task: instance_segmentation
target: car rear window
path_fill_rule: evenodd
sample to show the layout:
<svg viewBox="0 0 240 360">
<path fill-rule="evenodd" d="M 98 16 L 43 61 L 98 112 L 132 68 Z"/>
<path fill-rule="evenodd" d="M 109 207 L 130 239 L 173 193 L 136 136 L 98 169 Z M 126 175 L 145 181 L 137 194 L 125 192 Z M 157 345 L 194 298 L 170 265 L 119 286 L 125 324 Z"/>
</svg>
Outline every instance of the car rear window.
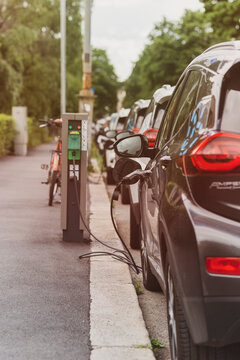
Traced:
<svg viewBox="0 0 240 360">
<path fill-rule="evenodd" d="M 136 128 L 140 128 L 142 124 L 146 111 L 146 109 L 143 109 L 139 111 L 138 114 L 137 121 L 135 126 Z"/>
<path fill-rule="evenodd" d="M 240 133 L 240 119 L 239 115 L 240 101 L 240 68 L 239 63 L 227 76 L 223 84 L 223 100 L 222 119 L 221 128 L 223 131 L 234 132 Z"/>
<path fill-rule="evenodd" d="M 240 118 L 239 114 L 240 102 L 240 89 L 238 90 L 229 89 L 226 93 L 223 111 L 222 120 L 222 130 L 224 130 L 232 132 L 240 132 Z"/>
<path fill-rule="evenodd" d="M 122 117 L 118 119 L 117 128 L 117 130 L 122 130 L 124 127 L 124 125 L 127 119 L 127 117 Z"/>
</svg>

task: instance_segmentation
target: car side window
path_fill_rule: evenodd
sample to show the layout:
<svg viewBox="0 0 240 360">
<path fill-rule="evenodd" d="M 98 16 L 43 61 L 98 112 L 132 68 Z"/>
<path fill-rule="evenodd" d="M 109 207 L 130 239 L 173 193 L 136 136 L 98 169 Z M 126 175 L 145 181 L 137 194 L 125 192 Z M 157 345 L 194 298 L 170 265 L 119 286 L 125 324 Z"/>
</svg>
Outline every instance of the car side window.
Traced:
<svg viewBox="0 0 240 360">
<path fill-rule="evenodd" d="M 196 129 L 199 130 L 206 128 L 211 128 L 214 124 L 214 120 L 215 116 L 214 112 L 215 108 L 215 101 L 212 92 L 213 85 L 215 81 L 214 80 L 215 74 L 210 72 L 207 72 L 203 74 L 200 84 L 199 89 L 197 100 L 197 104 L 195 109 L 196 115 L 195 121 L 196 125 Z"/>
<path fill-rule="evenodd" d="M 239 80 L 240 67 L 239 63 L 235 64 L 229 71 L 223 82 L 222 97 L 221 106 L 222 104 L 222 121 L 221 128 L 225 131 L 233 132 L 238 133 L 240 132 L 239 111 L 240 95 L 240 78 Z"/>
<path fill-rule="evenodd" d="M 137 119 L 135 127 L 138 128 L 140 128 L 142 124 L 144 118 L 145 112 L 146 114 L 146 109 L 143 109 L 139 111 L 137 115 Z"/>
<path fill-rule="evenodd" d="M 208 74 L 202 73 L 200 81 L 199 89 L 197 93 L 197 98 L 194 91 L 192 94 L 193 98 L 193 102 L 191 107 L 188 112 L 187 121 L 183 122 L 181 128 L 178 133 L 175 133 L 174 138 L 174 142 L 171 143 L 171 152 L 177 151 L 179 155 L 183 155 L 194 145 L 202 131 L 213 126 L 214 122 L 214 109 L 215 107 L 214 98 L 212 95 L 212 90 L 213 78 L 212 74 L 206 73 Z"/>
<path fill-rule="evenodd" d="M 152 116 L 154 108 L 154 100 L 152 100 L 149 105 L 146 111 L 146 113 L 141 127 L 140 132 L 141 133 L 143 134 L 145 131 L 149 129 L 149 125 L 152 118 Z"/>
<path fill-rule="evenodd" d="M 161 150 L 167 140 L 167 134 L 169 130 L 171 123 L 172 118 L 176 108 L 179 97 L 183 89 L 186 78 L 186 76 L 185 76 L 177 87 L 170 101 L 166 110 L 165 116 L 161 124 L 158 137 L 158 148 Z"/>
<path fill-rule="evenodd" d="M 195 106 L 196 102 L 197 95 L 199 83 L 202 75 L 200 71 L 191 71 L 186 82 L 183 90 L 177 105 L 176 109 L 172 123 L 169 133 L 169 139 L 176 135 L 188 120 Z"/>
<path fill-rule="evenodd" d="M 153 123 L 152 127 L 156 129 L 159 129 L 160 126 L 162 121 L 163 116 L 165 112 L 166 104 L 167 106 L 167 101 L 166 101 L 162 104 L 158 104 L 155 112 Z"/>
</svg>

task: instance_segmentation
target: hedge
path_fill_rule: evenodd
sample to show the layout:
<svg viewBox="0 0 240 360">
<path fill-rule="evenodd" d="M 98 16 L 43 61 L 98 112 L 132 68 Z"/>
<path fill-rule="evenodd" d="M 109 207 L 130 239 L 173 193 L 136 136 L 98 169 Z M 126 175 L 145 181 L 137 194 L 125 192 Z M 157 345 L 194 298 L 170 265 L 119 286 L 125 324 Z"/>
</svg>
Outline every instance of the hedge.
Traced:
<svg viewBox="0 0 240 360">
<path fill-rule="evenodd" d="M 27 117 L 28 133 L 28 148 L 34 147 L 40 145 L 41 143 L 49 141 L 48 133 L 47 128 L 39 128 L 39 122 L 32 118 Z"/>
<path fill-rule="evenodd" d="M 13 151 L 13 143 L 15 136 L 15 124 L 12 116 L 4 114 L 0 114 L 0 157 L 1 157 Z"/>
<path fill-rule="evenodd" d="M 14 149 L 13 145 L 16 132 L 15 122 L 12 116 L 4 114 L 0 114 L 0 157 L 10 153 L 13 153 Z M 41 143 L 49 141 L 48 132 L 46 128 L 39 129 L 39 122 L 33 119 L 34 118 L 27 118 L 28 134 L 28 148 L 34 147 L 40 145 Z"/>
</svg>

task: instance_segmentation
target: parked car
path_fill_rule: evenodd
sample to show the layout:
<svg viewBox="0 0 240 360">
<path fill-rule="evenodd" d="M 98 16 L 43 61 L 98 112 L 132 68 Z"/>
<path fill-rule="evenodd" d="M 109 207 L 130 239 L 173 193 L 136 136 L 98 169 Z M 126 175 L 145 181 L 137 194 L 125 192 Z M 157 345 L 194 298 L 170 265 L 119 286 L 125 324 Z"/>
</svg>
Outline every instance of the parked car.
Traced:
<svg viewBox="0 0 240 360">
<path fill-rule="evenodd" d="M 113 121 L 110 121 L 109 126 L 109 130 L 106 134 L 104 145 L 103 156 L 103 161 L 106 168 L 107 176 L 107 183 L 110 184 L 114 184 L 113 171 L 113 169 L 115 165 L 116 159 L 116 155 L 112 147 L 112 145 L 115 141 L 115 140 L 114 136 L 111 136 L 111 132 L 114 134 L 122 131 L 125 125 L 130 109 L 126 109 L 122 108 L 114 119 Z"/>
<path fill-rule="evenodd" d="M 240 90 L 240 41 L 232 41 L 213 46 L 191 62 L 180 78 L 166 110 L 154 148 L 149 149 L 146 137 L 140 134 L 118 141 L 115 145 L 118 155 L 132 157 L 147 156 L 151 159 L 145 170 L 140 170 L 129 175 L 125 181 L 134 182 L 140 179 L 139 192 L 141 219 L 141 252 L 144 286 L 148 289 L 153 290 L 159 287 L 165 292 L 167 299 L 169 335 L 172 359 L 184 360 L 189 359 L 215 360 L 220 359 L 229 360 L 240 359 L 240 171 L 240 123 L 239 118 Z"/>
<path fill-rule="evenodd" d="M 138 100 L 131 106 L 131 107 L 125 127 L 125 130 L 130 131 L 132 131 L 134 133 L 138 133 L 141 126 L 147 109 L 149 105 L 150 101 L 149 99 L 144 100 L 142 99 Z"/>
<path fill-rule="evenodd" d="M 114 125 L 118 116 L 118 113 L 112 113 L 110 117 L 107 117 L 103 119 L 98 120 L 97 124 L 96 141 L 100 154 L 103 154 L 104 152 L 104 146 L 106 142 L 107 140 L 108 142 L 108 137 L 106 136 L 106 132 L 110 130 Z"/>
<path fill-rule="evenodd" d="M 142 125 L 146 112 L 150 103 L 149 99 L 145 100 L 141 99 L 134 102 L 134 103 L 131 107 L 129 114 L 124 127 L 121 133 L 115 134 L 115 139 L 123 138 L 124 137 L 128 136 L 131 134 L 138 133 L 139 129 Z M 121 200 L 123 204 L 129 204 L 130 202 L 128 185 L 123 184 L 121 187 Z M 115 153 L 115 165 L 117 164 L 118 158 Z M 113 173 L 113 177 L 116 183 L 114 176 L 116 170 L 114 165 Z"/>
<path fill-rule="evenodd" d="M 146 135 L 148 139 L 149 147 L 154 147 L 158 130 L 160 126 L 163 115 L 168 102 L 173 92 L 174 88 L 173 86 L 166 84 L 160 88 L 155 91 L 145 115 L 145 117 L 139 130 L 139 133 Z"/>
<path fill-rule="evenodd" d="M 145 134 L 148 140 L 148 146 L 153 147 L 155 143 L 157 132 L 160 126 L 165 109 L 172 94 L 175 87 L 168 85 L 162 85 L 164 86 L 155 91 L 146 111 L 139 133 Z M 121 186 L 122 203 L 126 204 L 130 204 L 130 246 L 134 249 L 139 249 L 140 247 L 139 227 L 140 223 L 139 203 L 138 190 L 138 184 L 136 183 L 131 185 L 123 184 Z M 148 162 L 149 162 L 149 158 L 140 158 L 136 160 L 138 162 L 138 166 L 128 159 L 123 159 L 122 157 L 121 161 L 116 163 L 114 172 L 119 178 L 117 182 L 120 181 L 120 178 L 136 169 L 145 169 Z"/>
</svg>

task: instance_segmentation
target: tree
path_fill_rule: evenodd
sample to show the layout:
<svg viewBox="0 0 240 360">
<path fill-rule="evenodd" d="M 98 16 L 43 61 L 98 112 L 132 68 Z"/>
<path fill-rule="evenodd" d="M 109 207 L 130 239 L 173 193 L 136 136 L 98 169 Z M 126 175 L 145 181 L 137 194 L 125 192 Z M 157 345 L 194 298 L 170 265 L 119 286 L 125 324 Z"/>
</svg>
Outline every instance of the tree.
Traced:
<svg viewBox="0 0 240 360">
<path fill-rule="evenodd" d="M 95 119 L 100 118 L 109 113 L 116 111 L 117 95 L 117 89 L 119 88 L 119 84 L 113 67 L 110 63 L 107 55 L 105 50 L 99 49 L 93 49 L 92 56 L 92 85 L 94 89 L 96 97 L 94 107 L 94 115 Z"/>
<path fill-rule="evenodd" d="M 189 62 L 190 62 L 205 49 L 214 42 L 213 32 L 208 21 L 202 12 L 186 10 L 182 18 L 177 22 L 171 22 L 164 18 L 158 25 L 157 23 L 149 36 L 149 42 L 146 46 L 135 66 L 130 77 L 125 84 L 127 93 L 126 99 L 123 105 L 129 107 L 135 101 L 140 98 L 150 98 L 155 90 L 165 84 L 175 85 L 179 77 Z"/>
<path fill-rule="evenodd" d="M 4 80 L 1 84 L 0 105 L 0 111 L 6 111 L 10 112 L 12 105 L 26 105 L 28 108 L 28 115 L 35 117 L 42 117 L 47 114 L 50 117 L 58 117 L 60 113 L 60 15 L 59 0 L 15 0 L 0 0 L 0 71 Z M 76 94 L 80 89 L 82 73 L 81 64 L 82 42 L 81 31 L 80 0 L 67 0 L 67 111 L 73 112 L 77 111 L 78 105 Z"/>
<path fill-rule="evenodd" d="M 240 33 L 240 0 L 236 0 L 232 1 L 228 0 L 200 0 L 204 5 L 205 13 L 207 17 L 209 22 L 210 22 L 215 34 L 216 42 L 220 42 L 235 39 L 239 39 Z"/>
</svg>

